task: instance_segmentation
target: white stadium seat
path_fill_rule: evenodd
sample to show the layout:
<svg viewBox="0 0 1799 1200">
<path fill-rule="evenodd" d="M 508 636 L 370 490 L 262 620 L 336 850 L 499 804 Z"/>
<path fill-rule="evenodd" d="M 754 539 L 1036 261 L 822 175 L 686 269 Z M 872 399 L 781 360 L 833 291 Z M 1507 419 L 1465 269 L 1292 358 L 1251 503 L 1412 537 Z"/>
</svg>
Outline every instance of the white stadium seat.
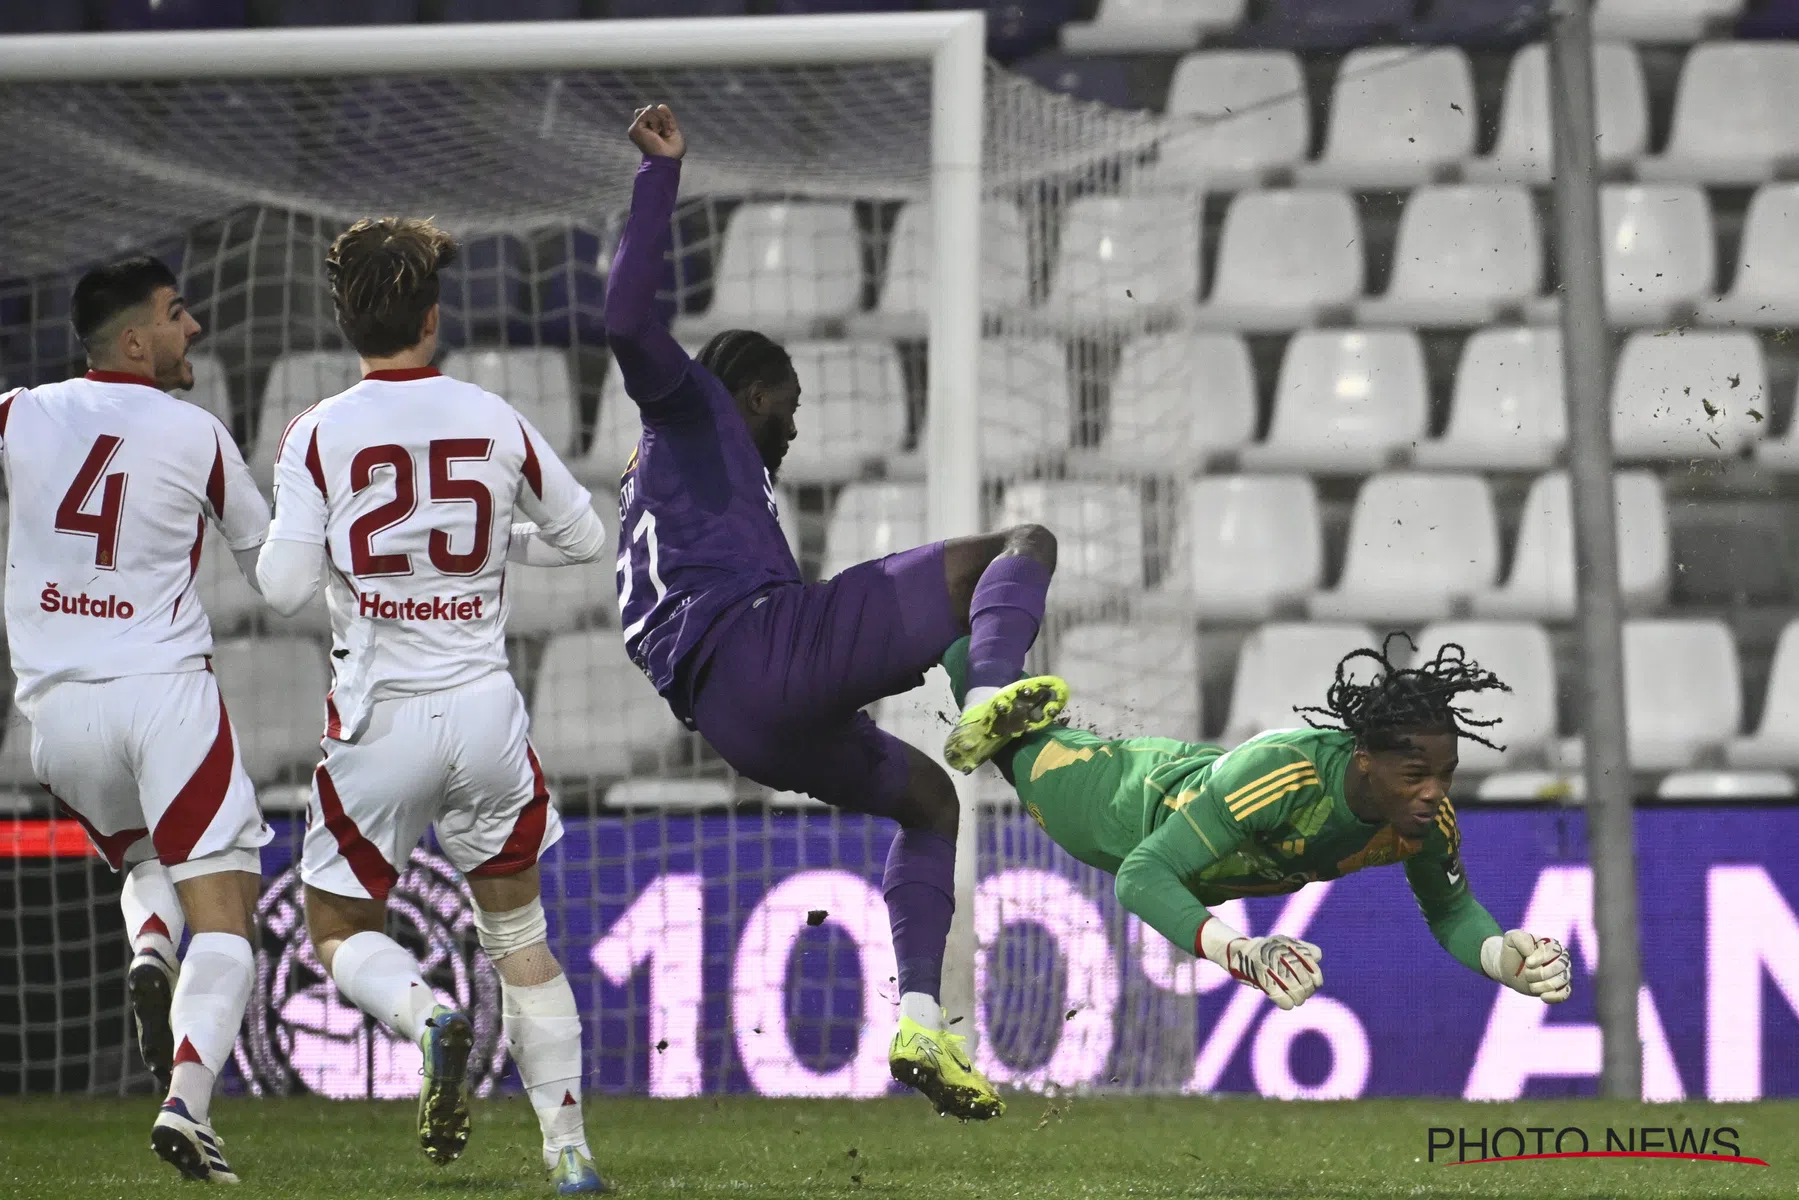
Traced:
<svg viewBox="0 0 1799 1200">
<path fill-rule="evenodd" d="M 1537 43 L 1521 48 L 1512 59 L 1506 79 L 1497 140 L 1490 155 L 1467 162 L 1463 173 L 1469 180 L 1546 186 L 1551 180 L 1553 161 L 1548 83 L 1548 59 L 1545 44 Z M 1598 128 L 1597 153 L 1602 168 L 1617 169 L 1635 161 L 1647 151 L 1649 129 L 1647 84 L 1635 48 L 1622 43 L 1599 43 L 1595 48 L 1596 119 Z"/>
<path fill-rule="evenodd" d="M 1759 438 L 1763 422 L 1749 415 L 1751 410 L 1767 415 L 1770 403 L 1763 357 L 1755 335 L 1742 331 L 1696 331 L 1667 337 L 1645 331 L 1632 335 L 1625 344 L 1615 368 L 1612 398 L 1612 428 L 1615 453 L 1619 460 L 1686 460 L 1735 456 Z"/>
<path fill-rule="evenodd" d="M 1056 639 L 1053 670 L 1069 680 L 1075 696 L 1068 711 L 1072 724 L 1107 737 L 1155 736 L 1197 741 L 1202 732 L 1198 661 L 1198 640 L 1190 624 L 1167 622 L 1139 623 L 1099 622 L 1069 627 Z"/>
<path fill-rule="evenodd" d="M 1601 195 L 1601 231 L 1605 270 L 1605 300 L 1608 318 L 1613 326 L 1667 326 L 1685 321 L 1715 292 L 1716 255 L 1710 211 L 1704 194 L 1698 187 L 1671 185 L 1605 185 Z M 1559 311 L 1559 297 L 1551 296 L 1530 306 L 1532 320 L 1552 322 Z"/>
<path fill-rule="evenodd" d="M 1372 477 L 1363 484 L 1351 518 L 1344 569 L 1337 589 L 1313 595 L 1308 606 L 1312 618 L 1325 620 L 1417 621 L 1451 616 L 1457 603 L 1493 587 L 1499 566 L 1498 528 L 1491 492 L 1483 476 L 1397 473 Z"/>
<path fill-rule="evenodd" d="M 1709 27 L 1730 21 L 1742 10 L 1746 0 L 1595 0 L 1592 17 L 1595 35 L 1652 42 L 1689 42 L 1705 36 Z"/>
<path fill-rule="evenodd" d="M 1485 324 L 1536 297 L 1541 290 L 1542 242 L 1531 197 L 1522 187 L 1422 186 L 1408 196 L 1400 223 L 1390 285 L 1382 297 L 1362 301 L 1356 308 L 1358 323 L 1430 326 L 1468 326 Z"/>
<path fill-rule="evenodd" d="M 1302 469 L 1356 473 L 1381 469 L 1422 441 L 1426 431 L 1428 396 L 1422 348 L 1416 335 L 1408 331 L 1380 330 L 1345 332 L 1310 330 L 1295 335 L 1285 347 L 1272 424 L 1267 441 L 1243 449 L 1243 462 L 1258 469 Z"/>
<path fill-rule="evenodd" d="M 1639 771 L 1677 771 L 1704 764 L 1703 759 L 1720 755 L 1740 732 L 1742 702 L 1739 660 L 1729 627 L 1723 621 L 1666 619 L 1626 621 L 1623 632 L 1625 700 L 1629 763 Z M 1562 764 L 1570 767 L 1583 761 L 1584 747 L 1579 737 L 1566 740 L 1560 750 Z"/>
<path fill-rule="evenodd" d="M 187 356 L 193 371 L 195 382 L 193 387 L 179 394 L 182 398 L 211 413 L 221 421 L 229 431 L 233 428 L 231 407 L 224 368 L 217 355 L 196 351 Z"/>
<path fill-rule="evenodd" d="M 1063 219 L 1059 251 L 1043 313 L 1046 318 L 1081 325 L 1093 323 L 1132 325 L 1191 310 L 1198 300 L 1200 273 L 1200 215 L 1197 198 L 1187 193 L 1150 196 L 1082 196 L 1069 203 Z"/>
<path fill-rule="evenodd" d="M 1560 330 L 1535 328 L 1489 328 L 1476 331 L 1464 344 L 1456 376 L 1448 426 L 1442 438 L 1419 444 L 1413 462 L 1423 467 L 1496 470 L 1536 470 L 1551 466 L 1567 438 Z"/>
<path fill-rule="evenodd" d="M 1729 293 L 1708 302 L 1700 311 L 1707 324 L 1785 327 L 1799 323 L 1799 183 L 1766 184 L 1754 194 L 1746 215 L 1735 274 Z"/>
<path fill-rule="evenodd" d="M 285 354 L 275 360 L 263 389 L 258 418 L 248 464 L 257 482 L 266 489 L 271 483 L 282 436 L 292 419 L 316 403 L 343 391 L 361 379 L 360 363 L 354 351 L 300 351 Z"/>
<path fill-rule="evenodd" d="M 1705 42 L 1693 48 L 1683 63 L 1668 143 L 1663 155 L 1641 161 L 1637 168 L 1638 177 L 1723 184 L 1755 184 L 1786 174 L 1799 156 L 1799 131 L 1792 118 L 1799 105 L 1799 44 L 1788 42 Z"/>
<path fill-rule="evenodd" d="M 797 342 L 786 346 L 801 386 L 801 406 L 796 418 L 801 434 L 789 447 L 781 468 L 784 477 L 798 482 L 855 477 L 867 465 L 903 451 L 907 428 L 906 385 L 899 357 L 891 342 L 858 342 Z"/>
<path fill-rule="evenodd" d="M 572 450 L 576 425 L 576 400 L 566 352 L 554 347 L 451 351 L 445 357 L 441 369 L 447 375 L 470 382 L 505 399 L 535 427 L 558 456 L 567 456 Z"/>
<path fill-rule="evenodd" d="M 1075 604 L 1142 589 L 1144 582 L 1141 496 L 1137 484 L 1065 481 L 1023 481 L 1008 485 L 1000 507 L 999 528 L 1033 522 L 1050 528 L 1057 540 L 1055 591 L 1059 603 Z"/>
<path fill-rule="evenodd" d="M 1409 186 L 1429 182 L 1448 167 L 1472 156 L 1475 145 L 1475 102 L 1472 69 L 1464 51 L 1451 47 L 1424 50 L 1414 47 L 1362 47 L 1348 53 L 1339 67 L 1331 99 L 1329 123 L 1323 155 L 1316 163 L 1300 168 L 1301 177 L 1307 181 L 1361 187 Z"/>
<path fill-rule="evenodd" d="M 1295 475 L 1235 475 L 1198 479 L 1188 486 L 1182 508 L 1174 570 L 1164 588 L 1190 597 L 1198 614 L 1213 619 L 1255 621 L 1296 610 L 1300 601 L 1319 586 L 1323 568 L 1323 537 L 1316 488 L 1310 477 Z"/>
<path fill-rule="evenodd" d="M 1363 296 L 1364 265 L 1359 218 L 1349 195 L 1338 190 L 1243 191 L 1232 198 L 1220 235 L 1218 264 L 1211 292 L 1197 319 L 1206 326 L 1258 332 L 1278 332 L 1310 325 L 1332 309 L 1346 309 Z"/>
<path fill-rule="evenodd" d="M 325 725 L 325 698 L 330 686 L 325 645 L 316 639 L 304 637 L 229 638 L 214 643 L 212 666 L 233 725 L 246 771 L 253 781 L 261 782 L 283 774 L 300 778 L 320 761 L 319 741 Z"/>
<path fill-rule="evenodd" d="M 607 629 L 557 635 L 547 643 L 534 686 L 531 707 L 531 738 L 547 774 L 554 778 L 629 776 L 634 758 L 666 751 L 685 730 L 626 654 L 618 631 Z"/>
<path fill-rule="evenodd" d="M 1372 630 L 1360 625 L 1278 623 L 1261 626 L 1245 640 L 1239 653 L 1223 741 L 1233 744 L 1268 730 L 1303 727 L 1305 719 L 1294 711 L 1295 707 L 1322 705 L 1340 660 L 1353 650 L 1378 646 Z M 1352 677 L 1365 682 L 1371 670 L 1364 664 L 1361 670 L 1352 670 Z"/>
<path fill-rule="evenodd" d="M 1781 632 L 1770 668 L 1760 724 L 1753 734 L 1733 740 L 1727 749 L 1726 758 L 1731 766 L 1744 769 L 1790 767 L 1799 767 L 1799 620 L 1789 621 Z"/>
<path fill-rule="evenodd" d="M 814 322 L 846 318 L 859 307 L 863 281 L 860 238 L 852 208 L 846 204 L 793 202 L 750 202 L 738 207 L 728 222 L 717 266 L 712 304 L 701 318 L 681 322 L 688 330 L 721 329 L 738 326 L 791 333 L 807 331 Z"/>
<path fill-rule="evenodd" d="M 608 552 L 595 562 L 554 567 L 535 567 L 513 563 L 506 566 L 505 585 L 508 610 L 505 627 L 508 636 L 528 636 L 555 633 L 590 625 L 600 616 L 617 620 L 617 589 L 613 558 Z"/>
<path fill-rule="evenodd" d="M 1414 661 L 1430 659 L 1446 642 L 1461 645 L 1470 658 L 1495 674 L 1510 690 L 1481 692 L 1460 697 L 1456 701 L 1478 719 L 1499 719 L 1499 724 L 1478 731 L 1505 750 L 1495 750 L 1465 738 L 1459 744 L 1460 774 L 1482 774 L 1529 762 L 1541 762 L 1555 753 L 1557 682 L 1551 643 L 1545 629 L 1532 623 L 1461 621 L 1428 625 L 1418 636 L 1419 652 Z"/>
<path fill-rule="evenodd" d="M 1161 184 L 1224 188 L 1260 186 L 1303 161 L 1308 153 L 1310 120 L 1304 75 L 1297 55 L 1279 50 L 1205 50 L 1182 57 L 1171 81 L 1165 109 L 1169 131 L 1162 139 L 1154 178 Z"/>
<path fill-rule="evenodd" d="M 1027 464 L 1062 454 L 1069 447 L 1073 409 L 1066 350 L 1062 341 L 1046 338 L 995 337 L 982 340 L 978 365 L 982 425 L 981 462 L 990 471 Z M 919 446 L 928 445 L 928 430 L 920 435 Z"/>
<path fill-rule="evenodd" d="M 1236 450 L 1253 439 L 1256 420 L 1255 379 L 1247 344 L 1235 334 L 1178 332 L 1142 336 L 1124 345 L 1112 384 L 1108 423 L 1096 456 L 1107 463 L 1149 472 L 1186 475 L 1203 468 L 1209 455 Z"/>
<path fill-rule="evenodd" d="M 873 313 L 853 319 L 852 326 L 858 332 L 919 335 L 925 330 L 928 310 L 932 244 L 931 207 L 928 202 L 913 202 L 900 209 L 891 233 L 884 281 Z M 989 313 L 1022 307 L 1027 302 L 1030 278 L 1028 240 L 1023 218 L 1018 206 L 1008 201 L 990 200 L 983 202 L 980 250 L 982 307 Z"/>
<path fill-rule="evenodd" d="M 927 496 L 925 486 L 919 482 L 850 483 L 840 492 L 826 527 L 822 578 L 831 578 L 849 566 L 926 544 Z"/>
<path fill-rule="evenodd" d="M 1195 45 L 1205 33 L 1233 28 L 1242 21 L 1248 0 L 1101 0 L 1094 20 L 1066 23 L 1060 31 L 1063 48 L 1074 53 L 1166 52 Z"/>
<path fill-rule="evenodd" d="M 1790 421 L 1783 437 L 1765 439 L 1756 443 L 1754 448 L 1757 463 L 1777 472 L 1799 472 L 1799 419 Z"/>
<path fill-rule="evenodd" d="M 1501 589 L 1474 597 L 1472 608 L 1477 615 L 1490 618 L 1523 618 L 1564 621 L 1574 617 L 1575 599 L 1571 489 L 1566 473 L 1556 472 L 1537 478 L 1526 497 L 1510 574 Z M 1660 479 L 1648 471 L 1624 471 L 1614 476 L 1614 501 L 1617 514 L 1620 588 L 1626 608 L 1637 612 L 1666 603 L 1671 579 L 1669 523 Z"/>
</svg>

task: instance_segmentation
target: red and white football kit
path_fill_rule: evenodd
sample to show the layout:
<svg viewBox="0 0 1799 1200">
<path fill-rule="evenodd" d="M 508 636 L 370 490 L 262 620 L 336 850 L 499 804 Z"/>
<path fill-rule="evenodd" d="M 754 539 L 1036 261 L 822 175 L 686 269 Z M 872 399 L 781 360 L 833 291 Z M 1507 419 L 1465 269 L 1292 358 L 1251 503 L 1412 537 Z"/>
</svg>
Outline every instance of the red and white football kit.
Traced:
<svg viewBox="0 0 1799 1200">
<path fill-rule="evenodd" d="M 83 825 L 113 870 L 157 856 L 177 880 L 218 870 L 259 871 L 258 848 L 270 840 L 211 669 L 212 632 L 194 586 L 207 521 L 217 524 L 234 553 L 252 551 L 265 540 L 270 515 L 228 431 L 207 411 L 164 393 L 145 377 L 92 371 L 86 377 L 16 391 L 0 400 L 0 450 L 11 498 L 5 608 L 17 706 L 33 727 L 31 762 L 37 778 Z"/>
<path fill-rule="evenodd" d="M 269 602 L 281 610 L 309 599 L 323 558 L 333 638 L 333 688 L 327 699 L 324 759 L 316 772 L 300 872 L 308 884 L 341 896 L 385 898 L 429 824 L 452 863 L 466 874 L 508 874 L 530 866 L 562 833 L 530 742 L 524 702 L 509 674 L 504 642 L 506 567 L 515 508 L 552 544 L 578 539 L 592 558 L 602 551 L 589 496 L 530 423 L 505 401 L 479 387 L 423 369 L 379 371 L 296 417 L 284 437 L 276 468 L 276 516 L 259 570 Z M 312 555 L 295 587 L 293 550 Z"/>
</svg>

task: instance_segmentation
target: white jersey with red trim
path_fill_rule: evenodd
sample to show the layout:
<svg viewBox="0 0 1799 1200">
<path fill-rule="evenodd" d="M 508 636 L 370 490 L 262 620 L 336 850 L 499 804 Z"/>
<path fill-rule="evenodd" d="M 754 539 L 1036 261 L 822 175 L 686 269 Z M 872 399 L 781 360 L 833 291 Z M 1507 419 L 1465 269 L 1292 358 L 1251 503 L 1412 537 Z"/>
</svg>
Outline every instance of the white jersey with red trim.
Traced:
<svg viewBox="0 0 1799 1200">
<path fill-rule="evenodd" d="M 160 390 L 142 376 L 91 371 L 86 377 L 16 391 L 0 399 L 0 455 L 11 496 L 5 602 L 7 634 L 19 705 L 29 716 L 34 700 L 53 684 L 205 669 L 213 645 L 211 629 L 194 587 L 207 520 L 217 523 L 232 551 L 253 550 L 265 538 L 270 515 L 228 430 L 209 412 Z"/>
<path fill-rule="evenodd" d="M 327 603 L 333 630 L 333 689 L 327 703 L 327 737 L 356 740 L 374 702 L 457 687 L 508 667 L 504 639 L 506 561 L 514 510 L 543 527 L 563 523 L 590 506 L 591 498 L 536 430 L 505 400 L 475 385 L 425 369 L 376 371 L 355 385 L 301 413 L 285 432 L 276 467 L 276 513 L 269 537 L 326 546 L 328 562 Z"/>
</svg>

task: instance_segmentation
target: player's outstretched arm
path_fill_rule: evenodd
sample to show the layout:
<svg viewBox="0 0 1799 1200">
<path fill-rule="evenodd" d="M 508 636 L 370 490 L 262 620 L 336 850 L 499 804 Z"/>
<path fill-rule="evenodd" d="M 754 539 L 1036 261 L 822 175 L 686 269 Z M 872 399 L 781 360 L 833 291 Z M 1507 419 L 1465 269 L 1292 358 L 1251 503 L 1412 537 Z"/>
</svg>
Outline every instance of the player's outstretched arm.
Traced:
<svg viewBox="0 0 1799 1200">
<path fill-rule="evenodd" d="M 628 394 L 642 406 L 667 398 L 686 375 L 692 360 L 669 332 L 657 292 L 671 243 L 671 225 L 679 184 L 680 162 L 687 146 L 673 114 L 666 105 L 654 105 L 638 110 L 628 136 L 645 155 L 635 178 L 631 208 L 613 260 L 604 307 L 607 335 Z"/>
<path fill-rule="evenodd" d="M 267 540 L 271 510 L 254 481 L 231 434 L 214 418 L 213 439 L 214 464 L 207 479 L 206 513 L 219 529 L 240 571 L 254 590 L 261 591 L 257 570 L 259 550 Z"/>
<path fill-rule="evenodd" d="M 508 561 L 526 565 L 551 567 L 583 564 L 598 560 L 606 552 L 604 527 L 592 507 L 591 496 L 529 422 L 521 416 L 517 419 L 526 450 L 523 483 L 515 506 L 529 520 L 512 524 L 507 552 Z"/>
<path fill-rule="evenodd" d="M 314 445 L 315 426 L 305 413 L 290 425 L 278 454 L 275 475 L 275 514 L 255 568 L 263 600 L 284 616 L 298 613 L 316 595 L 326 560 L 326 497 Z"/>
</svg>

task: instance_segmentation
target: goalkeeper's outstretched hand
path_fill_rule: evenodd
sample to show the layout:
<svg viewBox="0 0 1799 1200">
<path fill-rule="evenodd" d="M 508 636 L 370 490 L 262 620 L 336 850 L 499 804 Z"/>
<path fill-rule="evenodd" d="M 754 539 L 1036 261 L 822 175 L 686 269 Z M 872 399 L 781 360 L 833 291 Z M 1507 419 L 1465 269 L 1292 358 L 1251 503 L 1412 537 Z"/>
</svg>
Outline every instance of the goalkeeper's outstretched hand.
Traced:
<svg viewBox="0 0 1799 1200">
<path fill-rule="evenodd" d="M 686 143 L 672 110 L 665 104 L 644 106 L 636 112 L 628 133 L 632 141 L 644 155 L 681 159 L 685 155 Z"/>
<path fill-rule="evenodd" d="M 1283 1010 L 1295 1008 L 1322 986 L 1321 949 L 1313 944 L 1284 935 L 1252 938 L 1242 934 L 1215 916 L 1210 916 L 1203 922 L 1196 938 L 1194 949 L 1196 953 L 1223 968 L 1239 981 L 1263 991 Z"/>
<path fill-rule="evenodd" d="M 1498 937 L 1490 937 L 1482 947 L 1481 960 L 1484 971 L 1491 977 L 1517 992 L 1553 1004 L 1567 1000 L 1571 993 L 1571 962 L 1563 944 L 1552 938 L 1539 939 L 1522 929 L 1513 929 Z"/>
</svg>

